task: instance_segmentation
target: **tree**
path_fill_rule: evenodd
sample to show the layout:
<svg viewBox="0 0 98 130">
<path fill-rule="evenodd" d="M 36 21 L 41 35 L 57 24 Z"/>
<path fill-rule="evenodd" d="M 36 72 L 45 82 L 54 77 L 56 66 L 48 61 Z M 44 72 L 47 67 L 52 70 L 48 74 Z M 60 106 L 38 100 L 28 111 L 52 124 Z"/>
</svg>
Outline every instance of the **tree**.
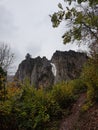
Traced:
<svg viewBox="0 0 98 130">
<path fill-rule="evenodd" d="M 0 43 L 0 68 L 1 66 L 3 70 L 6 71 L 7 71 L 7 70 L 12 63 L 13 63 L 14 55 L 11 51 L 10 47 L 6 44 L 2 43 Z"/>
<path fill-rule="evenodd" d="M 68 5 L 69 6 L 65 8 L 67 9 L 64 9 L 62 4 L 60 3 L 58 4 L 59 10 L 60 11 L 56 12 L 52 15 L 51 16 L 51 20 L 53 24 L 53 27 L 58 27 L 59 25 L 62 21 L 66 21 L 67 29 L 64 30 L 67 30 L 62 37 L 63 39 L 64 44 L 71 42 L 74 42 L 75 40 L 81 43 L 82 42 L 83 44 L 85 40 L 85 43 L 89 43 L 89 45 L 93 45 L 93 46 L 98 44 L 98 0 L 64 0 L 65 4 L 67 3 Z M 92 44 L 94 43 L 94 45 Z"/>
<path fill-rule="evenodd" d="M 89 46 L 91 50 L 91 56 L 88 62 L 85 66 L 83 70 L 82 75 L 83 80 L 86 84 L 88 88 L 87 93 L 88 99 L 90 100 L 94 100 L 92 99 L 98 100 L 98 0 L 64 0 L 65 4 L 68 5 L 65 9 L 61 3 L 58 4 L 59 10 L 60 11 L 56 12 L 52 15 L 51 16 L 51 20 L 53 24 L 53 27 L 58 27 L 61 22 L 64 21 L 67 26 L 66 26 L 64 35 L 62 36 L 64 44 L 71 42 L 77 41 L 79 43 L 88 43 Z"/>
<path fill-rule="evenodd" d="M 5 87 L 6 77 L 6 75 L 7 77 L 6 72 L 3 72 L 5 71 L 1 68 L 3 67 L 0 67 L 0 100 L 5 100 L 5 96 L 6 92 Z"/>
</svg>

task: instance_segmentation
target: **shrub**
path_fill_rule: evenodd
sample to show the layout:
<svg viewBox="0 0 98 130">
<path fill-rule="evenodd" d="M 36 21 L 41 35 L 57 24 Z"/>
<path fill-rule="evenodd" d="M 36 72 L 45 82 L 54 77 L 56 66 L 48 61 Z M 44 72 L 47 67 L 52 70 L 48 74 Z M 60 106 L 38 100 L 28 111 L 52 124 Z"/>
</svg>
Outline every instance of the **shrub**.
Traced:
<svg viewBox="0 0 98 130">
<path fill-rule="evenodd" d="M 66 108 L 70 106 L 71 104 L 72 102 L 73 104 L 74 98 L 74 94 L 73 94 L 71 89 L 69 88 L 69 84 L 65 83 L 60 83 L 62 84 L 58 84 L 53 87 L 52 94 L 55 101 L 56 99 L 56 101 L 59 105 L 61 108 Z"/>
<path fill-rule="evenodd" d="M 12 129 L 17 130 L 15 129 L 24 130 L 39 130 L 44 129 L 47 127 L 47 123 L 52 122 L 50 121 L 57 120 L 59 117 L 60 119 L 61 111 L 59 104 L 53 99 L 51 92 L 46 92 L 42 89 L 37 90 L 30 85 L 30 84 L 26 82 L 27 83 L 23 84 L 22 88 L 16 88 L 18 89 L 11 87 L 7 88 L 7 97 L 8 97 L 5 102 L 4 101 L 2 107 L 0 107 L 0 124 L 5 124 L 2 126 L 0 126 L 0 129 L 6 129 L 4 130 L 10 129 Z M 10 122 L 9 120 L 10 117 Z"/>
<path fill-rule="evenodd" d="M 71 87 L 72 92 L 75 94 L 79 94 L 87 91 L 87 87 L 85 83 L 84 83 L 82 79 L 74 79 L 76 80 L 71 80 L 69 83 L 69 84 Z"/>
<path fill-rule="evenodd" d="M 0 100 L 5 100 L 6 96 L 6 90 L 5 86 L 6 78 L 7 74 L 6 76 L 6 72 L 3 72 L 5 71 L 1 68 L 3 67 L 0 67 Z"/>
<path fill-rule="evenodd" d="M 17 130 L 42 130 L 50 128 L 50 129 L 55 126 L 55 123 L 54 124 L 54 126 L 50 126 L 48 125 L 52 123 L 50 122 L 55 122 L 61 118 L 64 113 L 68 113 L 67 108 L 69 109 L 74 101 L 77 94 L 80 90 L 84 90 L 84 88 L 82 88 L 82 84 L 79 88 L 80 82 L 81 81 L 75 80 L 70 82 L 65 83 L 65 82 L 55 85 L 51 90 L 47 91 L 42 88 L 37 90 L 37 89 L 30 85 L 29 81 L 25 81 L 21 86 L 21 88 L 16 87 L 16 84 L 14 87 L 14 84 L 8 84 L 7 89 L 6 88 L 7 92 L 6 98 L 7 97 L 5 101 L 0 101 L 0 129 L 4 129 L 7 130 L 12 129 Z M 10 121 L 9 119 L 10 117 Z"/>
<path fill-rule="evenodd" d="M 95 56 L 97 57 L 91 57 L 93 58 L 89 59 L 88 63 L 84 66 L 82 74 L 82 76 L 81 76 L 87 87 L 87 96 L 89 101 L 98 101 L 98 55 Z"/>
</svg>

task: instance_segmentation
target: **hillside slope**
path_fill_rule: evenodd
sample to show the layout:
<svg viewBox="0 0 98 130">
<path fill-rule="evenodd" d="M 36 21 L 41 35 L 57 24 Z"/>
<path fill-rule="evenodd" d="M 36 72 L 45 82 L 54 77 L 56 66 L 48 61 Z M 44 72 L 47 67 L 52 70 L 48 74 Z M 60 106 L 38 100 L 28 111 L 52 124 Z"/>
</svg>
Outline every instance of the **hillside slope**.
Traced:
<svg viewBox="0 0 98 130">
<path fill-rule="evenodd" d="M 86 100 L 86 94 L 84 93 L 82 94 L 81 94 L 77 101 L 73 106 L 71 112 L 71 114 L 67 117 L 64 118 L 61 122 L 59 130 L 98 130 L 98 104 L 95 104 L 86 111 L 84 112 L 81 111 L 84 104 Z"/>
</svg>

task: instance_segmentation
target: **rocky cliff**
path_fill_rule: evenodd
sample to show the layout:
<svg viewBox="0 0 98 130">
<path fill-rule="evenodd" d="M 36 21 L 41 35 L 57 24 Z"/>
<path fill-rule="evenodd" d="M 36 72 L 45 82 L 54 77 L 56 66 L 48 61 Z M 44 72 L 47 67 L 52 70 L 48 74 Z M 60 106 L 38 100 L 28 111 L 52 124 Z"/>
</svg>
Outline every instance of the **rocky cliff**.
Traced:
<svg viewBox="0 0 98 130">
<path fill-rule="evenodd" d="M 39 57 L 35 58 L 27 58 L 23 61 L 21 62 L 15 75 L 15 79 L 19 79 L 18 80 L 23 82 L 27 77 L 29 79 L 31 84 L 32 84 L 36 87 L 41 87 L 41 86 L 45 87 L 49 86 L 48 87 L 52 85 L 54 81 L 54 76 L 52 72 L 52 67 L 50 63 L 46 58 L 47 57 L 40 58 L 42 57 Z"/>
<path fill-rule="evenodd" d="M 70 50 L 70 51 L 67 52 L 66 50 L 65 52 L 57 51 L 55 52 L 52 57 L 51 60 L 47 60 L 47 58 L 45 57 L 41 58 L 41 57 L 34 58 L 28 57 L 27 56 L 25 60 L 21 62 L 15 75 L 16 76 L 14 77 L 23 82 L 26 77 L 30 80 L 30 83 L 34 85 L 34 86 L 38 88 L 42 86 L 43 87 L 47 87 L 51 86 L 55 83 L 57 83 L 63 81 L 67 81 L 73 79 L 78 78 L 82 69 L 84 63 L 87 61 L 88 57 L 84 53 L 76 52 Z"/>
<path fill-rule="evenodd" d="M 88 58 L 86 54 L 84 53 L 76 52 L 71 50 L 67 52 L 66 50 L 65 52 L 57 51 L 55 52 L 52 57 L 51 62 L 55 65 L 56 71 L 55 81 L 54 81 L 55 83 L 68 80 L 71 80 L 79 77 L 83 66 L 85 62 L 86 62 Z"/>
</svg>

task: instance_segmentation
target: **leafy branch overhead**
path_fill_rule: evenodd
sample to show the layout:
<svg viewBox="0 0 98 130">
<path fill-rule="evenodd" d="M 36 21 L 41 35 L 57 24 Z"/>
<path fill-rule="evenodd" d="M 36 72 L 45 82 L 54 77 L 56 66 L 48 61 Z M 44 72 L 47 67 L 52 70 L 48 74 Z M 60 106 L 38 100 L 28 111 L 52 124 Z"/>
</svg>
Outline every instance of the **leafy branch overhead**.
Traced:
<svg viewBox="0 0 98 130">
<path fill-rule="evenodd" d="M 80 42 L 84 41 L 89 41 L 89 43 L 98 41 L 98 0 L 94 1 L 95 0 L 77 0 L 77 3 L 76 0 L 64 0 L 64 5 L 65 3 L 66 9 L 60 2 L 58 5 L 59 10 L 58 12 L 54 12 L 51 16 L 51 20 L 53 25 L 53 27 L 58 27 L 61 22 L 64 21 L 66 25 L 65 32 L 63 36 L 62 36 L 64 44 L 75 41 L 76 40 Z M 67 5 L 69 6 L 66 6 Z"/>
</svg>

